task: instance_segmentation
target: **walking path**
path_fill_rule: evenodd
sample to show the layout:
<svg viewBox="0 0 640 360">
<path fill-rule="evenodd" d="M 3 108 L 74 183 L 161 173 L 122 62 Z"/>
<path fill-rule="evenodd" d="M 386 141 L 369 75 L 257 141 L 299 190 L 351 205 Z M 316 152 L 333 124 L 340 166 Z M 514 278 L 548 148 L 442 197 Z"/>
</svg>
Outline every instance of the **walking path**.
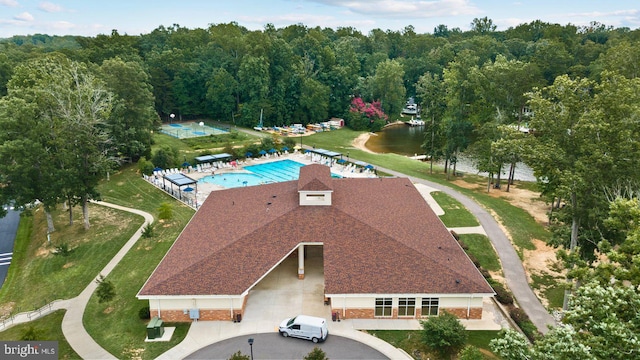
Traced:
<svg viewBox="0 0 640 360">
<path fill-rule="evenodd" d="M 528 284 L 526 273 L 519 257 L 510 241 L 491 214 L 475 201 L 453 189 L 437 183 L 418 178 L 408 177 L 413 183 L 425 185 L 434 188 L 447 194 L 463 204 L 478 220 L 485 233 L 492 243 L 500 259 L 507 284 L 518 303 L 541 333 L 546 334 L 549 326 L 556 326 L 556 321 L 541 303 Z M 378 170 L 399 177 L 405 177 L 406 175 L 390 169 L 378 168 Z M 451 229 L 460 233 L 464 233 L 463 229 Z M 473 232 L 481 232 L 474 228 Z"/>
<path fill-rule="evenodd" d="M 90 335 L 84 327 L 82 319 L 87 304 L 92 294 L 97 287 L 97 277 L 88 284 L 88 286 L 76 297 L 65 300 L 57 300 L 47 305 L 37 312 L 27 312 L 16 315 L 11 320 L 10 326 L 31 321 L 44 315 L 57 310 L 66 309 L 66 312 L 62 322 L 62 331 L 67 341 L 78 355 L 84 359 L 115 359 L 117 358 L 101 347 Z M 145 220 L 141 227 L 137 231 L 102 270 L 100 274 L 106 277 L 129 251 L 141 236 L 144 228 L 155 220 L 152 215 L 143 211 L 99 201 L 95 201 L 94 203 L 112 208 L 137 214 L 143 216 Z"/>
<path fill-rule="evenodd" d="M 492 242 L 502 263 L 503 271 L 508 285 L 520 305 L 541 333 L 548 332 L 548 327 L 556 324 L 554 319 L 542 305 L 528 284 L 525 272 L 520 259 L 509 240 L 493 217 L 477 203 L 468 197 L 448 187 L 422 179 L 409 177 L 412 182 L 417 183 L 422 195 L 425 186 L 444 192 L 463 204 L 479 221 L 482 226 L 471 228 L 458 228 L 452 229 L 459 233 L 471 232 L 476 233 L 485 233 Z M 76 353 L 86 359 L 115 359 L 115 357 L 97 344 L 84 328 L 82 320 L 86 306 L 97 285 L 96 281 L 91 281 L 81 294 L 74 298 L 65 300 L 57 300 L 45 306 L 34 316 L 34 312 L 18 314 L 11 319 L 11 325 L 28 322 L 46 313 L 62 309 L 67 310 L 62 322 L 62 329 L 64 336 Z M 143 216 L 145 220 L 143 224 L 100 273 L 103 277 L 109 274 L 133 246 L 141 236 L 145 226 L 153 222 L 153 216 L 143 211 L 103 202 L 94 202 L 98 204 L 133 213 Z M 340 335 L 363 341 L 367 340 L 354 336 L 360 331 L 349 331 L 345 329 L 341 329 L 346 332 Z M 407 175 L 388 169 L 379 168 L 377 169 L 395 176 L 403 177 Z"/>
</svg>

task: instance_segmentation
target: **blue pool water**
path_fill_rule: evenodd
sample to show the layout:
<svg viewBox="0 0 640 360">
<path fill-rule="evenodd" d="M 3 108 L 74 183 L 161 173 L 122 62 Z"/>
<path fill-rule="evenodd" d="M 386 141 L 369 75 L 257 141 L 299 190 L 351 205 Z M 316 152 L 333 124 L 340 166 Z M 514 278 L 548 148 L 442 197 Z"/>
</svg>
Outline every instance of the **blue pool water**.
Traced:
<svg viewBox="0 0 640 360">
<path fill-rule="evenodd" d="M 249 172 L 237 173 L 226 173 L 206 176 L 198 181 L 203 182 L 210 183 L 227 188 L 231 188 L 258 185 L 279 182 L 295 180 L 299 179 L 299 173 L 300 169 L 304 164 L 291 160 L 286 159 L 267 163 L 247 166 L 243 169 Z M 341 176 L 332 173 L 332 177 L 339 177 Z"/>
</svg>

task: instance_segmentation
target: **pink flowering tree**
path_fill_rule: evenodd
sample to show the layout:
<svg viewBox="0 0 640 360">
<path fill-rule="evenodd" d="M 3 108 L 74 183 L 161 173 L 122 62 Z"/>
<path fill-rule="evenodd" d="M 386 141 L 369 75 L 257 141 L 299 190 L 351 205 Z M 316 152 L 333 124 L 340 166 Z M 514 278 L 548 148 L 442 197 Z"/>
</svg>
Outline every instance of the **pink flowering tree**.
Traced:
<svg viewBox="0 0 640 360">
<path fill-rule="evenodd" d="M 361 97 L 355 97 L 352 101 L 350 106 L 349 113 L 347 117 L 348 126 L 356 130 L 360 130 L 379 131 L 386 122 L 388 117 L 384 112 L 379 101 L 368 103 L 364 102 Z"/>
</svg>

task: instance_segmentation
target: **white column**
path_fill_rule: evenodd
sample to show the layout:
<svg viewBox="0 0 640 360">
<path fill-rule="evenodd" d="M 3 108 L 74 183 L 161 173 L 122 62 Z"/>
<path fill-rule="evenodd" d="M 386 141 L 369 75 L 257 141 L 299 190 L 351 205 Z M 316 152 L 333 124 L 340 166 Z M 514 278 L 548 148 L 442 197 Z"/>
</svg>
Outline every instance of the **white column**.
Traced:
<svg viewBox="0 0 640 360">
<path fill-rule="evenodd" d="M 304 279 L 304 245 L 300 244 L 298 248 L 298 278 L 300 279 Z"/>
</svg>

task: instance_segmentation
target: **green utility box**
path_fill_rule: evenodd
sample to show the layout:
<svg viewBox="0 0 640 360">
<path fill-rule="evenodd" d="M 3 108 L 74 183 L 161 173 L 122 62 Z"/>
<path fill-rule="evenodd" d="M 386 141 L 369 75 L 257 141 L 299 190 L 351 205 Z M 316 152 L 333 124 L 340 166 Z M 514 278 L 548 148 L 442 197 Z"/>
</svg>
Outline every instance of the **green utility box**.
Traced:
<svg viewBox="0 0 640 360">
<path fill-rule="evenodd" d="M 164 332 L 164 328 L 163 321 L 156 316 L 151 319 L 147 326 L 147 338 L 149 339 L 153 339 L 160 338 L 163 336 Z"/>
</svg>

